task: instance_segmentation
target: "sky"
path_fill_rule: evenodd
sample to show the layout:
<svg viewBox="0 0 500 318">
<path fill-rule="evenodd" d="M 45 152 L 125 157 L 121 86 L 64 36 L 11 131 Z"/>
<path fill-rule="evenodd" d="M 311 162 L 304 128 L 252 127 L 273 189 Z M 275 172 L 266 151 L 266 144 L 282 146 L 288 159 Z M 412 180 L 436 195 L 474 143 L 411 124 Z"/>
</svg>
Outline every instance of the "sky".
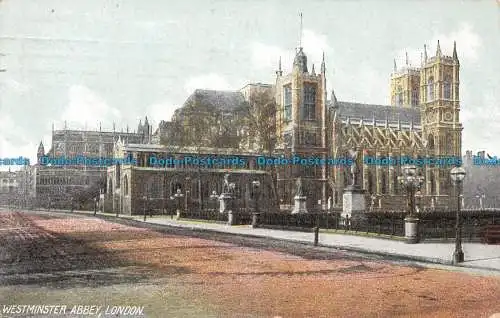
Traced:
<svg viewBox="0 0 500 318">
<path fill-rule="evenodd" d="M 434 54 L 438 38 L 444 55 L 451 55 L 455 39 L 461 66 L 461 119 L 464 127 L 462 152 L 486 150 L 492 155 L 500 155 L 500 75 L 500 0 L 437 1 L 423 0 L 291 1 L 195 0 L 185 1 L 129 0 L 0 0 L 0 69 L 5 69 L 0 75 L 0 157 L 26 157 L 35 162 L 38 144 L 41 140 L 49 150 L 52 125 L 62 130 L 65 120 L 69 128 L 88 129 L 112 129 L 115 122 L 117 129 L 136 129 L 139 120 L 147 116 L 156 128 L 160 120 L 169 120 L 173 113 L 195 89 L 236 90 L 251 82 L 274 83 L 278 58 L 282 57 L 284 72 L 290 71 L 295 50 L 299 43 L 300 27 L 299 12 L 303 13 L 302 45 L 308 58 L 309 68 L 314 62 L 317 70 L 324 51 L 326 58 L 328 90 L 334 89 L 338 100 L 389 105 L 389 87 L 394 57 L 398 65 L 403 65 L 406 51 L 412 66 L 419 66 L 421 53 L 426 43 L 430 57 Z"/>
</svg>

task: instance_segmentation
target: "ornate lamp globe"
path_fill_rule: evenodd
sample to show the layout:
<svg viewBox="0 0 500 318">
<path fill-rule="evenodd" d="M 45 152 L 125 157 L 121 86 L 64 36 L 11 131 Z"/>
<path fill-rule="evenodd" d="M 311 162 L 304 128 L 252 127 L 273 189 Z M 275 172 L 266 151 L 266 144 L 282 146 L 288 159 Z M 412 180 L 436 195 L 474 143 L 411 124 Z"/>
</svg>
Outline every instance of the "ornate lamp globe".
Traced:
<svg viewBox="0 0 500 318">
<path fill-rule="evenodd" d="M 416 171 L 417 169 L 415 165 L 406 165 L 402 168 L 404 176 L 414 176 L 416 175 Z"/>
<path fill-rule="evenodd" d="M 462 182 L 466 175 L 466 172 L 464 168 L 462 167 L 455 167 L 451 169 L 450 174 L 451 177 L 454 182 Z"/>
</svg>

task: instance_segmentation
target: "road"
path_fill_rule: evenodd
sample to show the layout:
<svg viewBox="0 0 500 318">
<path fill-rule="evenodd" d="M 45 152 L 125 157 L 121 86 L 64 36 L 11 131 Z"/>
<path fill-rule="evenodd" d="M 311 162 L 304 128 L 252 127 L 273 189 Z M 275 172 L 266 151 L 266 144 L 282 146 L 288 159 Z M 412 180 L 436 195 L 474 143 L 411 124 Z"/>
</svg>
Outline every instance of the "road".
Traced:
<svg viewBox="0 0 500 318">
<path fill-rule="evenodd" d="M 67 305 L 64 317 L 71 317 L 70 312 L 74 305 L 100 306 L 101 317 L 111 316 L 113 308 L 143 307 L 142 317 L 487 317 L 500 311 L 500 277 L 480 276 L 397 263 L 369 256 L 329 249 L 255 238 L 239 238 L 223 234 L 191 233 L 186 230 L 143 228 L 108 222 L 97 218 L 52 213 L 12 212 L 2 211 L 0 215 L 0 317 L 20 317 L 1 313 L 5 305 Z M 43 317 L 63 317 L 55 314 Z"/>
</svg>

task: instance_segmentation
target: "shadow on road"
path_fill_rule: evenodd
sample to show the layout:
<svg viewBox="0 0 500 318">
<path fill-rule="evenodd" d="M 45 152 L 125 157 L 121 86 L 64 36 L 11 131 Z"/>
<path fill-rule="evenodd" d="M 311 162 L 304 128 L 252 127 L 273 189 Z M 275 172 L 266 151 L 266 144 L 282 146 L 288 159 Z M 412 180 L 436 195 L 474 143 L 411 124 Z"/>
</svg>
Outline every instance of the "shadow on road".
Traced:
<svg viewBox="0 0 500 318">
<path fill-rule="evenodd" d="M 104 231 L 88 231 L 85 240 L 81 232 L 77 233 L 59 233 L 47 230 L 37 225 L 31 218 L 19 213 L 14 213 L 16 220 L 12 231 L 3 230 L 0 236 L 2 240 L 0 266 L 0 286 L 19 285 L 36 285 L 57 288 L 95 287 L 119 284 L 125 284 L 145 282 L 151 278 L 156 269 L 139 260 L 133 261 L 120 255 L 124 252 L 130 252 L 130 250 L 119 251 L 91 246 L 92 242 L 103 240 L 113 240 L 113 235 Z M 187 268 L 173 265 L 161 265 L 162 274 L 185 274 L 190 272 Z M 157 237 L 158 233 L 147 233 L 143 232 L 138 239 Z M 132 251 L 138 253 L 150 253 L 147 249 Z M 49 216 L 36 217 L 47 220 L 56 219 Z M 124 240 L 122 233 L 117 233 L 117 240 Z M 0 219 L 6 216 L 0 215 Z M 22 225 L 21 230 L 18 225 Z M 93 239 L 88 241 L 88 237 Z"/>
</svg>

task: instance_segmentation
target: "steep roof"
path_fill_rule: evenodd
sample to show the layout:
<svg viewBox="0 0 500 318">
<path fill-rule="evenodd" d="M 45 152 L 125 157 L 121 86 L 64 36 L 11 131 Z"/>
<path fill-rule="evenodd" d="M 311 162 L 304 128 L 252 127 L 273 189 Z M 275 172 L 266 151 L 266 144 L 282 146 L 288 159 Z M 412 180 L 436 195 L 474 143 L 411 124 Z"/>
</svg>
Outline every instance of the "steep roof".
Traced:
<svg viewBox="0 0 500 318">
<path fill-rule="evenodd" d="M 384 105 L 365 104 L 361 103 L 339 101 L 334 104 L 330 102 L 330 104 L 340 117 L 341 119 L 345 119 L 348 117 L 352 119 L 358 119 L 362 118 L 366 120 L 372 120 L 374 116 L 377 121 L 385 121 L 386 119 L 390 122 L 397 122 L 399 119 L 403 124 L 412 122 L 419 125 L 421 120 L 420 115 L 420 108 L 416 107 L 400 107 Z"/>
<path fill-rule="evenodd" d="M 241 92 L 237 91 L 208 90 L 196 89 L 185 102 L 184 105 L 185 107 L 190 102 L 194 102 L 198 103 L 202 105 L 210 105 L 220 110 L 227 111 L 232 111 L 237 109 L 241 107 L 245 102 L 244 96 Z"/>
</svg>

